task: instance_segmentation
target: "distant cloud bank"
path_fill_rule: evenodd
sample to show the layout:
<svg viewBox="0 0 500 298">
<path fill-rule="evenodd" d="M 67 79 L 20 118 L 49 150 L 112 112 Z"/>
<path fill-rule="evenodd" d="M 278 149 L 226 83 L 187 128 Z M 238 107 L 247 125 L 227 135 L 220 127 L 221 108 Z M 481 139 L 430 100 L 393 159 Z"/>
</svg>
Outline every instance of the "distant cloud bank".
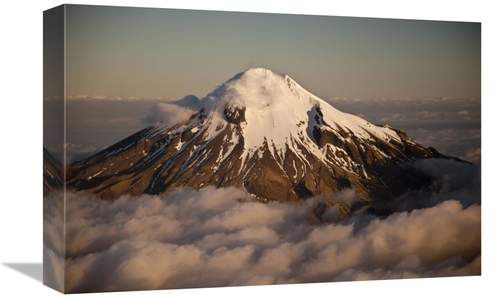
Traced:
<svg viewBox="0 0 500 298">
<path fill-rule="evenodd" d="M 116 101 L 137 100 L 156 100 L 173 101 L 178 99 L 179 98 L 165 97 L 132 97 L 112 96 L 92 94 L 79 94 L 77 95 L 70 95 L 66 96 L 67 101 L 68 100 L 112 100 Z M 57 99 L 61 99 L 64 97 L 58 96 L 47 96 L 43 98 L 46 100 Z"/>
</svg>

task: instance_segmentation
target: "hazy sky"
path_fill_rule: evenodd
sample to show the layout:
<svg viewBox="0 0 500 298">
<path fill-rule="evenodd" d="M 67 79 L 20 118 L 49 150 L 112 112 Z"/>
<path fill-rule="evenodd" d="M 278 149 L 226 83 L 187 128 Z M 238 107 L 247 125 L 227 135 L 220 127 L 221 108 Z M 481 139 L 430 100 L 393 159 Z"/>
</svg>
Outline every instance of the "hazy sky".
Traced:
<svg viewBox="0 0 500 298">
<path fill-rule="evenodd" d="M 388 124 L 405 131 L 422 145 L 435 147 L 438 151 L 472 161 L 481 160 L 481 23 L 405 20 L 274 14 L 95 6 L 66 5 L 66 94 L 68 99 L 66 107 L 68 155 L 73 161 L 86 157 L 134 133 L 148 125 L 144 120 L 152 109 L 162 100 L 132 100 L 116 101 L 116 97 L 159 98 L 178 98 L 191 94 L 202 97 L 236 74 L 252 66 L 264 67 L 280 73 L 286 73 L 308 90 L 326 100 L 342 111 L 357 115 L 376 124 Z M 409 101 L 405 99 L 444 98 L 480 98 L 473 101 Z M 54 110 L 53 103 L 45 102 L 49 110 Z M 45 88 L 45 96 L 50 96 L 50 88 Z M 380 98 L 391 98 L 395 100 L 381 102 Z"/>
<path fill-rule="evenodd" d="M 265 67 L 277 72 L 288 74 L 307 89 L 323 98 L 340 97 L 364 99 L 410 97 L 415 98 L 454 97 L 481 98 L 481 23 L 380 19 L 247 13 L 68 5 L 66 19 L 67 95 L 88 94 L 128 97 L 182 97 L 190 93 L 202 97 L 236 74 L 252 66 Z"/>
</svg>

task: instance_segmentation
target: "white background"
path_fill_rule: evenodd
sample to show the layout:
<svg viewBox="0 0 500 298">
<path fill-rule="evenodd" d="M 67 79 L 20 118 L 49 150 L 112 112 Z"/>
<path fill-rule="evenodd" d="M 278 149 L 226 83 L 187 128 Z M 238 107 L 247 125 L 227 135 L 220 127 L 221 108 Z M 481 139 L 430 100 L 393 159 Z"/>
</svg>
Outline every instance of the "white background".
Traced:
<svg viewBox="0 0 500 298">
<path fill-rule="evenodd" d="M 71 1 L 65 3 L 174 8 L 180 8 L 331 15 L 482 22 L 482 183 L 483 187 L 482 196 L 482 277 L 441 278 L 387 281 L 351 282 L 279 286 L 265 286 L 207 289 L 84 294 L 93 297 L 162 297 L 166 295 L 173 297 L 229 297 L 238 296 L 248 297 L 277 295 L 284 297 L 336 296 L 417 297 L 424 295 L 431 297 L 498 297 L 500 291 L 497 279 L 498 257 L 498 203 L 495 188 L 497 157 L 494 146 L 498 137 L 496 112 L 498 107 L 500 78 L 499 74 L 498 11 L 494 1 L 346 1 L 327 1 L 310 0 L 300 4 L 293 1 L 253 1 L 238 3 L 230 3 L 222 0 L 200 1 Z M 0 104 L 1 133 L 0 178 L 2 191 L 0 209 L 0 297 L 60 297 L 60 293 L 46 287 L 39 281 L 15 270 L 5 264 L 42 263 L 42 49 L 42 11 L 64 3 L 56 1 L 13 1 L 2 3 L 0 20 L 1 24 Z"/>
</svg>

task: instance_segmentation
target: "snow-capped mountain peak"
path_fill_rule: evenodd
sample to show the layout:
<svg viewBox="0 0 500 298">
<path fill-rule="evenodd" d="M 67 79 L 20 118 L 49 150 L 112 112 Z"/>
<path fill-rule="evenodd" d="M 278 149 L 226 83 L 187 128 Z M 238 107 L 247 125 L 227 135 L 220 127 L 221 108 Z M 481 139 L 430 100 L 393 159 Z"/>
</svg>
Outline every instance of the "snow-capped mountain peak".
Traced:
<svg viewBox="0 0 500 298">
<path fill-rule="evenodd" d="M 445 157 L 434 150 L 423 148 L 401 131 L 387 126 L 377 126 L 353 115 L 341 112 L 302 87 L 287 75 L 281 75 L 264 68 L 252 68 L 234 76 L 199 101 L 196 107 L 198 111 L 188 120 L 172 126 L 152 126 L 139 132 L 86 160 L 76 163 L 68 170 L 70 187 L 90 190 L 106 198 L 112 199 L 122 194 L 158 193 L 180 186 L 189 186 L 197 189 L 209 185 L 239 187 L 265 201 L 295 201 L 323 193 L 334 193 L 346 188 L 353 188 L 359 197 L 367 201 L 379 198 L 390 198 L 413 187 L 418 187 L 430 179 L 398 165 L 421 158 Z"/>
<path fill-rule="evenodd" d="M 285 77 L 281 75 L 264 68 L 252 68 L 238 74 L 224 83 L 209 94 L 202 100 L 203 104 L 215 107 L 219 107 L 226 104 L 242 107 L 256 111 L 261 110 L 266 110 L 288 102 L 291 98 L 290 90 L 287 86 Z"/>
<path fill-rule="evenodd" d="M 237 112 L 244 120 L 242 124 L 245 147 L 244 159 L 257 149 L 263 146 L 266 140 L 269 146 L 273 146 L 278 154 L 283 155 L 288 148 L 293 147 L 292 140 L 304 139 L 307 149 L 325 160 L 325 149 L 321 149 L 314 136 L 314 131 L 319 129 L 331 131 L 341 137 L 341 133 L 352 134 L 359 138 L 370 139 L 376 136 L 383 140 L 399 140 L 397 133 L 389 128 L 376 126 L 356 116 L 344 113 L 336 109 L 318 97 L 307 91 L 287 75 L 281 75 L 264 68 L 251 68 L 230 79 L 201 101 L 206 110 L 214 110 L 222 114 L 228 110 L 232 113 Z"/>
</svg>

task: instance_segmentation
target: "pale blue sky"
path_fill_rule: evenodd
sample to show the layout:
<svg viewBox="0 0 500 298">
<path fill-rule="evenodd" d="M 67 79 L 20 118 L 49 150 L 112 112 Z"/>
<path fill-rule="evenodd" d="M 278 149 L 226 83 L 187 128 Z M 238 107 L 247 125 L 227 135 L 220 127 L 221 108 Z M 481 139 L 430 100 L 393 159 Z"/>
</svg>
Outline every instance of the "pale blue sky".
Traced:
<svg viewBox="0 0 500 298">
<path fill-rule="evenodd" d="M 288 74 L 307 89 L 323 98 L 339 97 L 368 99 L 408 97 L 417 98 L 452 97 L 481 98 L 481 23 L 402 20 L 225 12 L 67 5 L 67 95 L 88 94 L 128 97 L 181 97 L 191 93 L 201 97 L 234 75 L 252 66 L 265 67 L 277 72 Z"/>
</svg>

